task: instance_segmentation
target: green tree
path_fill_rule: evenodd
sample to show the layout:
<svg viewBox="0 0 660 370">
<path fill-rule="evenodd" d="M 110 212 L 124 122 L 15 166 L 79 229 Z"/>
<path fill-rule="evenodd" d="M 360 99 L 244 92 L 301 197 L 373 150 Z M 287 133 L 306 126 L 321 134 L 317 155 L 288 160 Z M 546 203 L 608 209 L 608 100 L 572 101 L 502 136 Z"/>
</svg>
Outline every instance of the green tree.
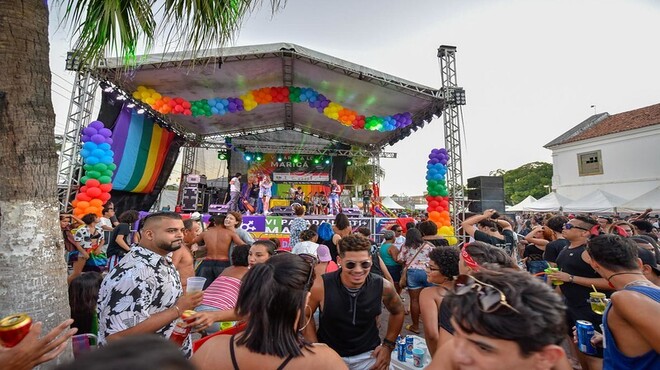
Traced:
<svg viewBox="0 0 660 370">
<path fill-rule="evenodd" d="M 508 205 L 512 205 L 521 201 L 530 195 L 538 199 L 548 194 L 552 181 L 553 169 L 552 164 L 543 162 L 531 162 L 512 170 L 505 170 L 499 169 L 491 172 L 490 176 L 503 176 L 504 180 L 505 200 Z"/>
<path fill-rule="evenodd" d="M 347 166 L 347 182 L 358 187 L 365 187 L 369 186 L 369 182 L 378 181 L 385 176 L 385 172 L 382 167 L 378 165 L 376 161 L 372 158 L 366 157 L 353 157 L 351 165 Z"/>
<path fill-rule="evenodd" d="M 51 99 L 48 28 L 49 19 L 48 0 L 0 0 L 0 117 L 0 231 L 0 316 L 23 311 L 44 324 L 44 333 L 69 316 L 66 280 L 67 275 L 62 237 L 58 222 L 58 202 L 56 192 L 57 157 L 54 133 L 55 118 Z M 165 45 L 184 46 L 193 55 L 208 47 L 221 46 L 233 36 L 240 26 L 242 18 L 262 2 L 257 0 L 166 0 L 158 3 L 153 0 L 57 0 L 54 6 L 65 6 L 65 22 L 73 31 L 75 49 L 80 60 L 90 62 L 107 53 L 113 53 L 126 61 L 134 61 L 138 45 L 152 46 L 158 34 L 168 35 Z M 278 9 L 284 1 L 270 0 L 273 10 Z M 159 28 L 156 19 L 163 19 Z"/>
</svg>

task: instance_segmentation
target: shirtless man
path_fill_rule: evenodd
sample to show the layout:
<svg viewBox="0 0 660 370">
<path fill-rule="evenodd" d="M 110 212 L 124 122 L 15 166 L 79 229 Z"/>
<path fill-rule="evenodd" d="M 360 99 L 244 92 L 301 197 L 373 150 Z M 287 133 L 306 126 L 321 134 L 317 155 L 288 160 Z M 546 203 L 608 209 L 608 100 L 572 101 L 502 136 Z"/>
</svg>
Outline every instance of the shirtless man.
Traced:
<svg viewBox="0 0 660 370">
<path fill-rule="evenodd" d="M 232 241 L 238 245 L 243 245 L 243 242 L 234 229 L 227 228 L 220 226 L 216 226 L 205 231 L 194 239 L 193 243 L 199 243 L 203 242 L 207 250 L 207 255 L 196 271 L 196 275 L 207 279 L 203 288 L 206 289 L 222 272 L 226 267 L 230 266 L 229 253 L 229 249 Z"/>
<path fill-rule="evenodd" d="M 199 223 L 191 219 L 187 219 L 183 221 L 185 230 L 183 236 L 182 248 L 179 249 L 173 252 L 172 258 L 172 262 L 179 274 L 183 289 L 183 291 L 186 291 L 187 279 L 189 277 L 195 276 L 194 269 L 194 259 L 191 250 L 195 238 L 200 231 L 200 227 Z"/>
</svg>

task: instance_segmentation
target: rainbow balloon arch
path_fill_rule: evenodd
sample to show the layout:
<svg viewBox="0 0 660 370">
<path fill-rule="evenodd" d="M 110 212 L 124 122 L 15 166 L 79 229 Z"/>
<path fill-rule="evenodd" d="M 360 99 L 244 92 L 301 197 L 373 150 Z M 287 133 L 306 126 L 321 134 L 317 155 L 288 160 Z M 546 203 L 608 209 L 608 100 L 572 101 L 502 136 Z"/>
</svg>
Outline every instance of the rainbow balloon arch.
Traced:
<svg viewBox="0 0 660 370">
<path fill-rule="evenodd" d="M 447 165 L 449 158 L 448 151 L 444 148 L 432 150 L 428 157 L 426 181 L 427 187 L 427 208 L 429 219 L 437 225 L 438 229 L 438 235 L 442 236 L 448 241 L 450 245 L 455 245 L 458 241 L 455 235 L 455 229 L 451 224 L 451 220 L 447 185 L 446 181 Z"/>
</svg>

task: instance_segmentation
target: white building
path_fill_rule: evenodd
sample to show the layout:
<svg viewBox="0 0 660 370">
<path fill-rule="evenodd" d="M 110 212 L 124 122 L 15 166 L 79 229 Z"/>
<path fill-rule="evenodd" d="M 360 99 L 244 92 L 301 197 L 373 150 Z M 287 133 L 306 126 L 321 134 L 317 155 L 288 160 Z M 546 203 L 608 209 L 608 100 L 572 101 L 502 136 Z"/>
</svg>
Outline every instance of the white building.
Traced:
<svg viewBox="0 0 660 370">
<path fill-rule="evenodd" d="M 651 190 L 660 185 L 660 104 L 612 115 L 607 113 L 595 114 L 544 146 L 552 151 L 553 170 L 552 189 L 560 194 L 572 199 L 577 199 L 597 189 L 614 194 L 626 199 L 631 199 Z"/>
</svg>

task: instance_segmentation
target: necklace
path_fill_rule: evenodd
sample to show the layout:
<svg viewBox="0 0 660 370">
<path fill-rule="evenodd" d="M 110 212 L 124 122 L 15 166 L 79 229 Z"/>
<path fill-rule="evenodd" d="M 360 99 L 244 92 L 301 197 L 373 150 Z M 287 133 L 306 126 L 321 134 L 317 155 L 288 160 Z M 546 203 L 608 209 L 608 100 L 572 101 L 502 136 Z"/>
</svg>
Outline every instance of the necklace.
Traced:
<svg viewBox="0 0 660 370">
<path fill-rule="evenodd" d="M 645 280 L 636 280 L 624 285 L 623 289 L 625 289 L 629 287 L 630 286 L 650 286 L 654 285 L 649 282 L 651 281 Z"/>
<path fill-rule="evenodd" d="M 608 285 L 613 289 L 615 288 L 613 284 L 611 283 L 611 279 L 616 276 L 621 275 L 644 275 L 640 272 L 618 272 L 620 273 L 615 273 L 606 278 L 607 282 L 608 280 Z"/>
</svg>

